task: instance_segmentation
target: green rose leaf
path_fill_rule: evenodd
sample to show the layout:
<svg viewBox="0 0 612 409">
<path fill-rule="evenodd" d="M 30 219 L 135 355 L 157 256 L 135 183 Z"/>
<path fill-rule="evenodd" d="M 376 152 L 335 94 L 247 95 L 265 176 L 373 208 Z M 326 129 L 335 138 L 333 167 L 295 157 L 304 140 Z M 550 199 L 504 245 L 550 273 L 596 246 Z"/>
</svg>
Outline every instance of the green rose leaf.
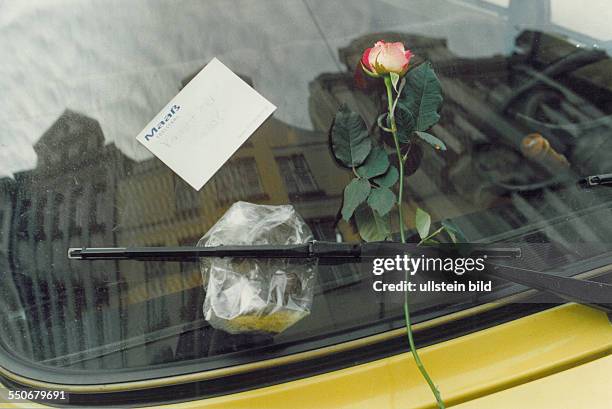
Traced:
<svg viewBox="0 0 612 409">
<path fill-rule="evenodd" d="M 348 221 L 354 213 L 356 208 L 368 198 L 371 188 L 367 179 L 355 178 L 344 188 L 344 198 L 341 212 L 344 220 Z"/>
<path fill-rule="evenodd" d="M 381 175 L 385 173 L 389 167 L 389 160 L 388 156 L 386 152 L 383 148 L 379 147 L 374 147 L 362 165 L 356 169 L 358 175 L 364 178 L 372 178 Z"/>
<path fill-rule="evenodd" d="M 447 233 L 451 239 L 454 243 L 461 242 L 468 242 L 467 238 L 458 226 L 453 222 L 449 219 L 444 219 L 441 223 Z"/>
<path fill-rule="evenodd" d="M 389 188 L 385 187 L 381 187 L 372 189 L 369 196 L 367 200 L 368 205 L 374 210 L 381 216 L 387 215 L 393 207 L 396 201 L 396 196 Z"/>
<path fill-rule="evenodd" d="M 409 111 L 413 114 L 416 119 L 415 130 L 420 131 L 425 131 L 437 123 L 440 118 L 438 111 L 442 102 L 441 85 L 430 63 L 426 62 L 408 71 L 406 75 L 406 84 L 402 92 L 401 101 Z"/>
<path fill-rule="evenodd" d="M 426 238 L 429 234 L 431 223 L 431 216 L 425 211 L 417 207 L 416 212 L 415 222 L 418 233 L 421 239 Z"/>
<path fill-rule="evenodd" d="M 346 105 L 342 105 L 336 114 L 331 132 L 332 150 L 336 158 L 347 167 L 355 167 L 362 164 L 372 149 L 372 143 L 365 123 L 357 113 L 351 111 Z"/>
<path fill-rule="evenodd" d="M 399 172 L 395 166 L 391 165 L 385 174 L 375 178 L 373 180 L 377 185 L 391 188 L 398 180 L 399 176 Z"/>
<path fill-rule="evenodd" d="M 400 142 L 405 143 L 409 142 L 410 137 L 414 131 L 416 125 L 416 121 L 414 116 L 406 104 L 401 101 L 399 101 L 395 109 L 395 117 L 397 128 L 398 138 Z"/>
<path fill-rule="evenodd" d="M 438 138 L 429 133 L 420 131 L 415 131 L 416 135 L 422 140 L 426 142 L 436 149 L 436 150 L 440 150 L 444 151 L 447 149 L 445 144 Z"/>
<path fill-rule="evenodd" d="M 387 240 L 390 236 L 390 219 L 388 214 L 385 216 L 381 216 L 369 206 L 362 205 L 358 207 L 355 213 L 355 219 L 359 233 L 363 240 L 367 242 Z"/>
</svg>

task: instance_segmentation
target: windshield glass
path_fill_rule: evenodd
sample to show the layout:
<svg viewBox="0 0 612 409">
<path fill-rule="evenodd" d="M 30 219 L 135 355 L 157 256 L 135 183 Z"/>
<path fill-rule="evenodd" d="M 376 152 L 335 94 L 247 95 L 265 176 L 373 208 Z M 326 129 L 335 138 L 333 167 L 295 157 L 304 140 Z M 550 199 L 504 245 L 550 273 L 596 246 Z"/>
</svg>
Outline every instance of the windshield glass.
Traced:
<svg viewBox="0 0 612 409">
<path fill-rule="evenodd" d="M 572 1 L 553 0 L 523 1 L 450 0 L 262 1 L 146 2 L 55 1 L 41 3 L 15 2 L 0 4 L 0 54 L 8 57 L 0 61 L 1 118 L 0 153 L 0 338 L 6 354 L 32 365 L 88 372 L 165 367 L 219 359 L 242 351 L 257 361 L 261 347 L 273 345 L 278 354 L 288 354 L 308 340 L 332 343 L 382 331 L 401 326 L 402 306 L 371 290 L 371 268 L 349 263 L 319 267 L 311 314 L 278 336 L 234 335 L 212 328 L 203 317 L 204 292 L 199 264 L 190 262 L 122 261 L 77 262 L 66 258 L 69 247 L 193 246 L 235 201 L 293 205 L 320 241 L 359 241 L 355 226 L 339 217 L 343 190 L 353 174 L 337 164 L 329 148 L 329 130 L 338 107 L 344 102 L 371 124 L 376 124 L 378 89 L 363 90 L 354 83 L 361 52 L 379 39 L 404 42 L 420 60 L 430 60 L 440 79 L 444 98 L 440 121 L 430 132 L 447 144 L 446 152 L 415 148 L 406 180 L 405 208 L 428 210 L 434 222 L 450 217 L 470 241 L 553 242 L 568 250 L 574 242 L 606 242 L 612 231 L 612 187 L 582 188 L 575 182 L 587 176 L 612 172 L 612 33 L 607 2 L 587 7 Z M 134 136 L 215 56 L 279 108 L 273 115 L 253 134 L 198 193 L 137 142 Z M 448 306 L 470 307 L 484 300 L 444 295 L 421 295 L 412 299 L 416 322 L 443 313 Z M 526 137 L 538 133 L 567 167 L 552 173 L 541 158 L 521 150 Z M 561 250 L 542 267 L 568 266 Z M 409 235 L 415 238 L 414 219 L 408 218 Z M 571 260 L 590 259 L 590 253 Z"/>
</svg>

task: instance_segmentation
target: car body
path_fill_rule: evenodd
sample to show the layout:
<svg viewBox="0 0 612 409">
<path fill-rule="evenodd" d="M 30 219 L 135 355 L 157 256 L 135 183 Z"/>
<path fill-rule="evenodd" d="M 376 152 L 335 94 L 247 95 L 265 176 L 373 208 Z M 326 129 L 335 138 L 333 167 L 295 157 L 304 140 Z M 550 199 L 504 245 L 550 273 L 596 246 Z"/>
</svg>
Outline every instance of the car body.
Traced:
<svg viewBox="0 0 612 409">
<path fill-rule="evenodd" d="M 121 8 L 93 2 L 6 6 L 0 18 L 1 53 L 15 58 L 1 63 L 5 129 L 0 137 L 0 400 L 2 407 L 79 407 L 288 408 L 434 408 L 435 399 L 419 372 L 407 342 L 402 294 L 373 291 L 372 264 L 362 259 L 317 264 L 311 310 L 282 333 L 232 333 L 211 325 L 202 309 L 209 288 L 205 262 L 118 259 L 94 261 L 68 259 L 68 248 L 195 246 L 235 203 L 246 202 L 268 206 L 292 205 L 317 241 L 358 243 L 361 239 L 356 223 L 340 218 L 344 187 L 355 175 L 333 159 L 329 133 L 337 108 L 345 103 L 375 130 L 384 88 L 363 76 L 359 63 L 364 50 L 379 40 L 401 42 L 414 52 L 414 66 L 429 60 L 442 86 L 441 121 L 428 131 L 447 145 L 443 153 L 416 142 L 407 156 L 405 217 L 409 243 L 419 242 L 414 209 L 427 209 L 435 226 L 452 221 L 469 243 L 520 247 L 526 272 L 549 274 L 545 287 L 491 275 L 493 290 L 480 293 L 416 293 L 409 296 L 416 347 L 449 408 L 612 408 L 612 329 L 607 298 L 597 303 L 556 291 L 567 282 L 580 287 L 587 280 L 608 285 L 612 279 L 612 190 L 605 183 L 588 185 L 589 177 L 612 174 L 612 76 L 605 4 L 586 8 L 569 2 L 498 0 L 245 2 L 208 2 L 121 2 Z M 135 141 L 135 136 L 215 56 L 278 107 L 198 192 Z M 537 134 L 560 167 L 556 168 L 522 147 Z M 394 147 L 382 130 L 375 141 L 390 153 Z M 451 282 L 457 278 L 435 273 L 430 276 Z"/>
</svg>

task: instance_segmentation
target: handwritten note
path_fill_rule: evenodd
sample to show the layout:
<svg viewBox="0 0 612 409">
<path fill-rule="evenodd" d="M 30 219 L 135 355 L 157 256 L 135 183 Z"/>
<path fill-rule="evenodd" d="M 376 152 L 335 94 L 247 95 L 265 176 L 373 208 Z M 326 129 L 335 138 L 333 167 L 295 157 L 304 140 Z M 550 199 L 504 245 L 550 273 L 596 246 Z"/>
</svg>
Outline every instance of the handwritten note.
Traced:
<svg viewBox="0 0 612 409">
<path fill-rule="evenodd" d="M 277 108 L 253 89 L 215 57 L 171 100 L 137 136 L 137 140 L 141 143 L 195 189 L 200 190 L 205 184 L 248 138 Z"/>
</svg>

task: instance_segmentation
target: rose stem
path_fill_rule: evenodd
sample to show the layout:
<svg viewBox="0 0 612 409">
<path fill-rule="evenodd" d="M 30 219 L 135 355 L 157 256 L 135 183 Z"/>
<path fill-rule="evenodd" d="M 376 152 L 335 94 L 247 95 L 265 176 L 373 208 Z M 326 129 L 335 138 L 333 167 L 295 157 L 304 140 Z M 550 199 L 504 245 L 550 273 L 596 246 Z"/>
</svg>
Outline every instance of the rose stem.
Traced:
<svg viewBox="0 0 612 409">
<path fill-rule="evenodd" d="M 386 88 L 388 103 L 388 115 L 391 125 L 391 129 L 399 164 L 399 187 L 397 203 L 398 209 L 400 236 L 402 244 L 406 242 L 404 230 L 404 226 L 402 208 L 403 188 L 404 180 L 404 162 L 401 153 L 393 109 L 393 89 L 391 79 L 389 75 L 384 75 L 384 81 Z M 404 291 L 404 314 L 407 334 L 411 351 L 418 368 L 424 378 L 427 382 L 436 399 L 439 409 L 446 409 L 439 391 L 427 372 L 420 358 L 416 347 L 414 343 L 413 335 L 411 326 L 408 291 Z M 409 275 L 407 269 L 405 272 L 405 279 L 408 283 Z"/>
</svg>

